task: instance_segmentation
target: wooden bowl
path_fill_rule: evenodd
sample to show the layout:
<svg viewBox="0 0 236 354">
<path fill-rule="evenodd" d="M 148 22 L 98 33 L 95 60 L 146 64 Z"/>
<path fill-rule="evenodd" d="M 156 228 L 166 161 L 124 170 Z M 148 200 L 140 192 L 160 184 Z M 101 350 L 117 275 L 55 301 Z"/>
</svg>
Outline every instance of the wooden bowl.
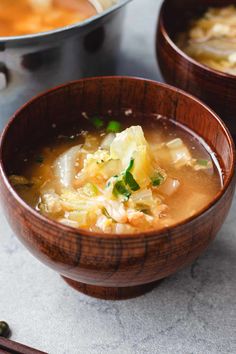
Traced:
<svg viewBox="0 0 236 354">
<path fill-rule="evenodd" d="M 56 88 L 33 99 L 19 110 L 13 117 L 3 133 L 0 142 L 0 188 L 2 204 L 11 227 L 22 242 L 38 259 L 61 274 L 70 285 L 86 294 L 105 299 L 122 299 L 137 296 L 152 288 L 158 280 L 165 278 L 191 262 L 201 254 L 215 237 L 229 211 L 235 187 L 234 168 L 235 158 L 233 141 L 227 129 L 217 115 L 193 97 L 179 90 L 166 85 L 140 79 L 116 77 L 109 77 L 82 80 Z M 71 228 L 45 218 L 30 207 L 20 198 L 10 184 L 7 176 L 17 167 L 17 153 L 23 148 L 35 147 L 46 137 L 51 136 L 76 123 L 79 128 L 83 128 L 86 120 L 81 113 L 105 115 L 111 110 L 115 119 L 135 122 L 135 113 L 144 114 L 147 120 L 150 114 L 156 113 L 172 118 L 185 125 L 201 136 L 211 147 L 217 155 L 224 174 L 224 185 L 222 190 L 202 211 L 173 227 L 157 232 L 141 232 L 135 235 L 119 235 L 88 232 Z M 133 109 L 133 115 L 129 116 L 124 112 Z"/>
<path fill-rule="evenodd" d="M 165 0 L 161 8 L 156 39 L 156 46 L 157 56 L 162 74 L 166 82 L 185 90 L 198 97 L 208 104 L 218 113 L 227 125 L 236 141 L 236 76 L 224 73 L 210 68 L 199 63 L 184 53 L 174 42 L 178 33 L 183 32 L 188 28 L 189 22 L 192 18 L 200 17 L 210 6 L 218 6 L 220 7 L 230 5 L 234 1 L 226 0 Z"/>
</svg>

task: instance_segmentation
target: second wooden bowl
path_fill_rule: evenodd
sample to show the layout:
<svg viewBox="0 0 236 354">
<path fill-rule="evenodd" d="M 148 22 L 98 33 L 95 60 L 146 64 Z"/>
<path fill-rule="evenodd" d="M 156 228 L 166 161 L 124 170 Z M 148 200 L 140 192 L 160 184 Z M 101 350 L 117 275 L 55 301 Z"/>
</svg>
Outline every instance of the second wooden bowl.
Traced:
<svg viewBox="0 0 236 354">
<path fill-rule="evenodd" d="M 211 106 L 221 117 L 227 125 L 236 141 L 236 76 L 220 72 L 203 65 L 186 55 L 183 51 L 179 49 L 175 43 L 177 34 L 187 30 L 191 18 L 199 17 L 210 7 L 215 6 L 219 7 L 231 5 L 233 2 L 229 0 L 165 0 L 161 9 L 156 38 L 156 46 L 157 56 L 162 74 L 166 82 L 189 92 L 198 97 Z"/>
<path fill-rule="evenodd" d="M 215 237 L 225 219 L 231 205 L 235 186 L 234 171 L 235 156 L 233 143 L 228 131 L 216 114 L 195 98 L 179 90 L 166 85 L 140 79 L 115 77 L 81 80 L 55 89 L 43 94 L 32 100 L 16 113 L 1 136 L 0 147 L 0 195 L 7 218 L 15 233 L 27 248 L 41 261 L 61 274 L 69 284 L 78 290 L 93 296 L 106 299 L 122 299 L 137 296 L 152 288 L 157 281 L 174 273 L 197 258 Z M 143 114 L 147 117 L 156 113 L 173 119 L 185 125 L 201 136 L 217 155 L 224 174 L 224 183 L 223 188 L 207 207 L 193 217 L 188 217 L 186 210 L 186 220 L 170 228 L 157 232 L 149 232 L 132 235 L 97 234 L 71 228 L 45 218 L 26 204 L 17 194 L 10 184 L 8 176 L 15 167 L 19 150 L 39 145 L 46 137 L 54 135 L 56 125 L 58 133 L 75 124 L 82 129 L 86 120 L 82 113 L 105 116 L 112 110 L 113 118 L 135 123 L 135 113 Z M 126 116 L 125 111 L 132 109 L 134 116 Z"/>
</svg>

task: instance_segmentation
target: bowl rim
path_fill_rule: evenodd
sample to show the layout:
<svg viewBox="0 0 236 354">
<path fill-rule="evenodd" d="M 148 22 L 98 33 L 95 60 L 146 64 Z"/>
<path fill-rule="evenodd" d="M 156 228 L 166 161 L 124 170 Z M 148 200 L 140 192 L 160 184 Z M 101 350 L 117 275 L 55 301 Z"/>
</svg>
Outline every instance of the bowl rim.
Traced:
<svg viewBox="0 0 236 354">
<path fill-rule="evenodd" d="M 164 19 L 164 15 L 165 7 L 168 1 L 169 0 L 164 0 L 161 6 L 158 24 L 159 27 L 161 32 L 165 39 L 172 48 L 179 56 L 183 58 L 188 62 L 190 62 L 193 66 L 197 67 L 202 70 L 204 70 L 212 75 L 215 75 L 220 77 L 218 78 L 225 79 L 236 80 L 236 75 L 230 74 L 231 73 L 226 73 L 216 69 L 214 69 L 206 65 L 202 64 L 196 60 L 189 56 L 182 50 L 175 43 L 171 38 L 167 30 Z"/>
<path fill-rule="evenodd" d="M 65 33 L 65 34 L 71 30 L 83 28 L 88 26 L 92 23 L 114 12 L 115 12 L 133 0 L 118 0 L 117 3 L 111 6 L 105 10 L 100 13 L 98 13 L 80 22 L 75 22 L 75 23 L 60 27 L 56 28 L 55 29 L 43 32 L 39 32 L 31 34 L 20 35 L 12 36 L 0 36 L 0 43 L 6 43 L 6 44 L 23 42 L 27 44 L 27 42 L 30 42 L 34 40 L 43 40 L 46 38 L 44 37 L 50 38 L 61 33 Z"/>
<path fill-rule="evenodd" d="M 139 77 L 123 76 L 100 76 L 71 81 L 61 85 L 54 87 L 35 96 L 29 100 L 16 111 L 11 117 L 0 136 L 0 175 L 7 190 L 11 196 L 22 208 L 28 210 L 26 211 L 41 222 L 39 223 L 49 224 L 52 229 L 59 229 L 65 238 L 69 235 L 75 237 L 84 237 L 88 236 L 92 239 L 103 239 L 109 242 L 113 242 L 119 240 L 125 240 L 133 242 L 136 242 L 143 237 L 151 237 L 151 240 L 165 236 L 169 231 L 178 229 L 184 225 L 188 225 L 212 209 L 224 195 L 230 186 L 236 176 L 236 172 L 234 167 L 236 163 L 236 154 L 234 141 L 228 129 L 218 115 L 202 101 L 190 94 L 180 89 L 170 85 L 152 80 Z M 192 100 L 204 108 L 211 114 L 221 127 L 224 132 L 230 147 L 230 153 L 232 157 L 232 164 L 227 178 L 223 187 L 208 204 L 197 213 L 169 227 L 165 227 L 159 230 L 143 231 L 134 234 L 126 233 L 120 234 L 95 232 L 65 225 L 46 217 L 39 213 L 25 202 L 17 193 L 11 184 L 5 170 L 3 160 L 3 155 L 4 143 L 9 130 L 20 113 L 32 104 L 42 97 L 67 87 L 75 85 L 81 82 L 96 81 L 100 80 L 118 80 L 142 82 L 149 83 L 158 87 L 162 87 L 184 96 L 191 100 Z M 204 139 L 198 134 L 200 138 Z"/>
</svg>

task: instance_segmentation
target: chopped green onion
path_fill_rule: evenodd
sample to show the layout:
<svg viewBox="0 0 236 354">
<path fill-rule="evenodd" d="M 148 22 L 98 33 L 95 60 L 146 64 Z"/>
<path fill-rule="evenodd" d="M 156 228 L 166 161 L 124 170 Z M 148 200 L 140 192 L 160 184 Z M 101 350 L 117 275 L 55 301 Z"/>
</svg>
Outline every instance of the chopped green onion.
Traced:
<svg viewBox="0 0 236 354">
<path fill-rule="evenodd" d="M 91 183 L 88 183 L 84 185 L 83 190 L 83 191 L 87 196 L 92 197 L 96 196 L 98 194 L 98 190 L 97 186 Z"/>
<path fill-rule="evenodd" d="M 112 219 L 106 208 L 104 207 L 102 210 L 102 212 L 108 219 Z"/>
<path fill-rule="evenodd" d="M 96 116 L 94 117 L 93 117 L 90 119 L 92 123 L 95 127 L 99 129 L 100 127 L 101 129 L 104 125 L 104 121 L 100 118 Z"/>
<path fill-rule="evenodd" d="M 131 171 L 134 165 L 134 161 L 133 157 L 130 161 L 129 165 L 125 172 L 120 176 L 122 176 L 122 180 L 119 180 L 115 185 L 113 190 L 113 194 L 116 196 L 120 194 L 126 197 L 127 201 L 131 195 L 131 191 L 138 191 L 140 188 L 139 184 L 136 181 L 130 171 Z M 127 188 L 128 186 L 129 188 L 129 189 Z"/>
<path fill-rule="evenodd" d="M 139 211 L 147 215 L 151 215 L 150 210 L 151 209 L 142 209 Z"/>
<path fill-rule="evenodd" d="M 131 172 L 132 169 L 134 165 L 134 160 L 135 159 L 131 158 L 130 163 L 127 169 L 126 168 L 126 172 Z"/>
<path fill-rule="evenodd" d="M 106 188 L 109 188 L 111 185 L 111 181 L 108 181 L 106 185 Z"/>
<path fill-rule="evenodd" d="M 130 188 L 132 191 L 136 191 L 140 189 L 140 187 L 136 181 L 133 176 L 130 172 L 126 171 L 125 175 L 124 176 L 124 180 L 125 184 L 127 184 Z"/>
<path fill-rule="evenodd" d="M 35 157 L 35 162 L 40 164 L 43 163 L 44 160 L 43 156 L 39 155 Z"/>
<path fill-rule="evenodd" d="M 203 159 L 198 159 L 196 162 L 198 165 L 206 167 L 209 165 L 210 161 Z"/>
<path fill-rule="evenodd" d="M 116 219 L 115 221 L 108 212 L 106 208 L 104 207 L 102 210 L 103 215 L 104 215 L 109 219 L 110 219 L 114 222 L 116 223 Z"/>
<path fill-rule="evenodd" d="M 140 187 L 139 185 L 134 178 L 130 171 L 131 171 L 134 165 L 134 160 L 135 159 L 131 158 L 129 165 L 124 174 L 124 180 L 125 184 L 129 186 L 132 191 L 136 191 L 140 189 Z"/>
<path fill-rule="evenodd" d="M 120 132 L 122 127 L 120 122 L 114 120 L 109 122 L 106 130 L 108 131 L 106 132 L 112 133 L 116 133 Z"/>
<path fill-rule="evenodd" d="M 155 187 L 159 186 L 163 183 L 165 179 L 160 172 L 157 172 L 151 179 L 152 185 Z"/>
<path fill-rule="evenodd" d="M 127 201 L 131 195 L 130 191 L 127 189 L 123 181 L 118 181 L 114 186 L 113 190 L 113 194 L 117 197 L 117 196 L 122 195 L 122 196 L 125 197 L 126 202 Z"/>
</svg>

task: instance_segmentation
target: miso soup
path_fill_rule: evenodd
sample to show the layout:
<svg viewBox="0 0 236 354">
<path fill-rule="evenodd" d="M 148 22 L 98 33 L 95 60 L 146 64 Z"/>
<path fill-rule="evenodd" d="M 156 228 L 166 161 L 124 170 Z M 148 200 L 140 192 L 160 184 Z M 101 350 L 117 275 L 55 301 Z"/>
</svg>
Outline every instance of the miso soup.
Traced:
<svg viewBox="0 0 236 354">
<path fill-rule="evenodd" d="M 236 75 L 236 6 L 230 6 L 217 8 L 211 7 L 203 14 L 201 18 L 192 21 L 187 31 L 179 36 L 177 43 L 182 50 L 191 57 L 200 63 L 220 71 L 231 74 Z"/>
<path fill-rule="evenodd" d="M 183 221 L 199 212 L 210 203 L 222 187 L 222 178 L 219 166 L 215 155 L 207 145 L 202 145 L 198 137 L 183 127 L 165 118 L 142 119 L 139 124 L 126 127 L 117 121 L 105 121 L 97 117 L 90 120 L 97 127 L 88 131 L 75 131 L 71 134 L 58 135 L 49 142 L 45 142 L 41 147 L 26 154 L 22 154 L 20 169 L 10 176 L 10 181 L 21 197 L 41 214 L 60 223 L 76 228 L 99 232 L 120 234 L 125 233 L 136 233 L 142 231 L 160 230 Z"/>
<path fill-rule="evenodd" d="M 97 11 L 90 1 L 86 0 L 0 0 L 0 36 L 13 36 L 30 34 L 47 31 L 82 21 L 96 14 Z"/>
</svg>

